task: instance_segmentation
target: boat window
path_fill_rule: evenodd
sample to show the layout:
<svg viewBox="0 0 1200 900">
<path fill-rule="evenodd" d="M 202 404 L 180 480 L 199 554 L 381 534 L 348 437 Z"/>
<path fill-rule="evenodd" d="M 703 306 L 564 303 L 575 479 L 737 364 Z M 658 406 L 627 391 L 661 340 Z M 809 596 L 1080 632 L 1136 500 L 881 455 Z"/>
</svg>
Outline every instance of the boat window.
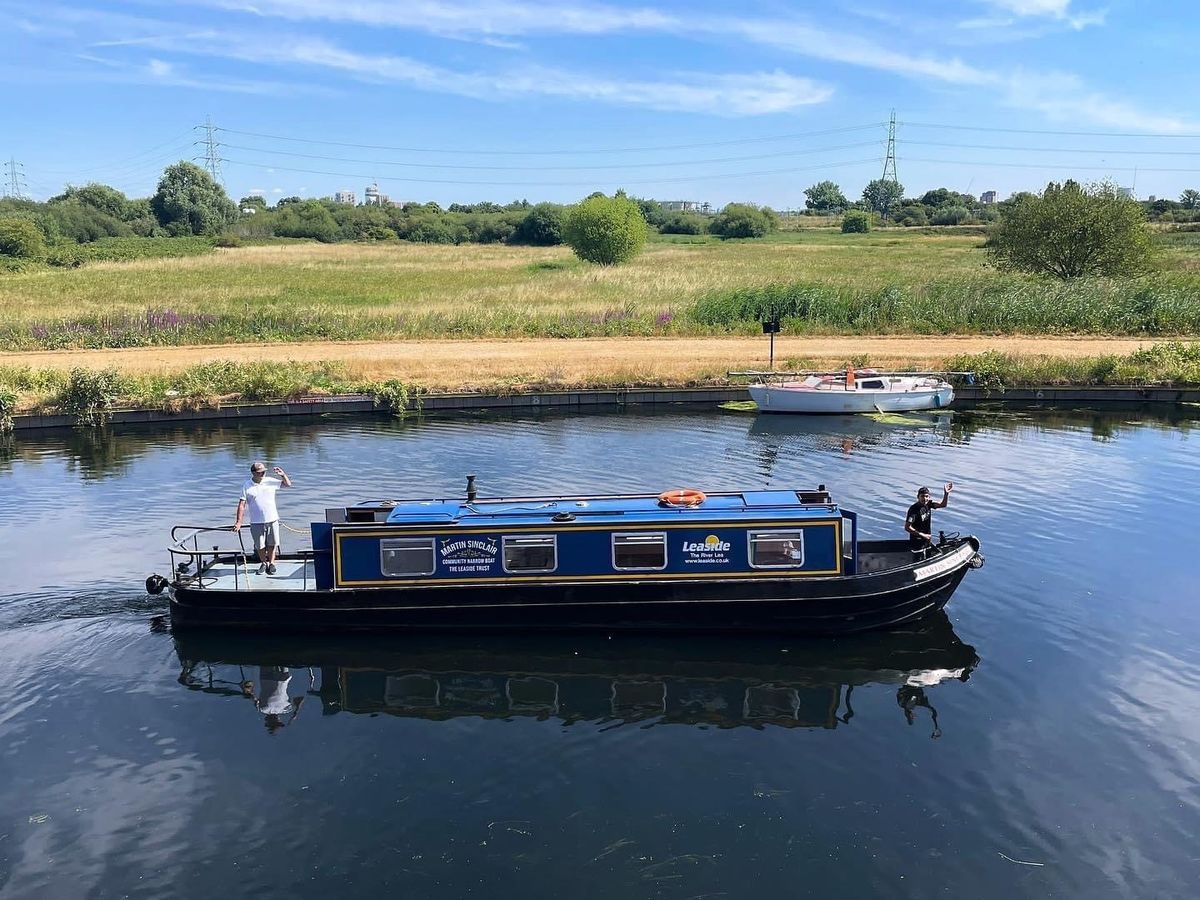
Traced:
<svg viewBox="0 0 1200 900">
<path fill-rule="evenodd" d="M 534 535 L 532 536 L 503 536 L 503 564 L 505 572 L 552 572 L 557 568 L 556 535 Z"/>
<path fill-rule="evenodd" d="M 667 558 L 666 533 L 643 533 L 613 534 L 612 539 L 612 548 L 613 568 L 620 570 L 660 570 L 666 568 Z"/>
<path fill-rule="evenodd" d="M 802 530 L 780 530 L 778 531 L 753 531 L 748 533 L 749 545 L 749 562 L 753 568 L 792 568 L 804 566 L 804 534 Z"/>
<path fill-rule="evenodd" d="M 428 575 L 433 574 L 436 568 L 433 538 L 399 538 L 380 540 L 381 572 L 384 577 L 402 577 Z"/>
<path fill-rule="evenodd" d="M 866 389 L 881 389 L 885 386 L 881 380 L 873 380 L 863 381 L 859 383 L 861 388 Z"/>
</svg>

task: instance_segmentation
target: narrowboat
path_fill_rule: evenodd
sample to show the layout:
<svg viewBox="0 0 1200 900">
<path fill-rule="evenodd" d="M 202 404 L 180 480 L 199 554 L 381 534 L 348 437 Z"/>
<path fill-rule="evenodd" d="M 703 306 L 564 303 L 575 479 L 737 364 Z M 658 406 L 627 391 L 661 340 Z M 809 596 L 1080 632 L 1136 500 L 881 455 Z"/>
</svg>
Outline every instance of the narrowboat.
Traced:
<svg viewBox="0 0 1200 900">
<path fill-rule="evenodd" d="M 199 626 L 263 629 L 517 629 L 774 630 L 831 635 L 912 623 L 944 607 L 969 568 L 982 566 L 978 538 L 945 534 L 937 546 L 914 555 L 906 540 L 859 540 L 856 512 L 840 507 L 825 488 L 708 493 L 688 488 L 655 494 L 480 498 L 470 475 L 465 497 L 457 499 L 372 500 L 326 510 L 325 520 L 310 524 L 311 549 L 280 554 L 275 575 L 257 575 L 257 559 L 234 529 L 178 526 L 171 533 L 172 578 L 150 575 L 146 589 L 156 594 L 169 587 L 172 624 L 177 629 Z"/>
<path fill-rule="evenodd" d="M 750 635 L 540 634 L 428 634 L 315 636 L 189 629 L 174 634 L 182 686 L 199 693 L 253 699 L 272 725 L 287 722 L 302 697 L 320 705 L 322 715 L 348 713 L 448 721 L 459 717 L 555 719 L 563 724 L 625 722 L 698 725 L 725 728 L 774 726 L 834 729 L 851 721 L 855 688 L 876 685 L 890 687 L 906 717 L 923 705 L 937 718 L 925 692 L 943 684 L 967 681 L 981 662 L 975 648 L 959 639 L 944 611 L 911 626 L 835 639 Z"/>
</svg>

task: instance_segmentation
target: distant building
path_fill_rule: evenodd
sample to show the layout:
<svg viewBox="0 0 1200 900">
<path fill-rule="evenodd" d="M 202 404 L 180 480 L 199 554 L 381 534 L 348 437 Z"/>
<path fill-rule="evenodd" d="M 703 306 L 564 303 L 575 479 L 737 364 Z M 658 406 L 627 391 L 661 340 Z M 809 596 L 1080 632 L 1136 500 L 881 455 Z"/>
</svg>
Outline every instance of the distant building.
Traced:
<svg viewBox="0 0 1200 900">
<path fill-rule="evenodd" d="M 670 201 L 661 201 L 660 204 L 664 211 L 673 212 L 698 212 L 709 209 L 709 204 L 695 201 L 679 200 L 674 200 Z"/>
<path fill-rule="evenodd" d="M 1149 195 L 1148 200 L 1150 203 L 1154 203 L 1157 199 L 1156 195 Z"/>
<path fill-rule="evenodd" d="M 365 188 L 364 205 L 371 206 L 387 206 L 392 204 L 389 196 L 380 192 L 377 183 L 373 183 Z"/>
<path fill-rule="evenodd" d="M 994 190 L 984 191 L 980 196 L 980 202 L 984 204 L 992 204 L 997 202 L 997 192 Z"/>
<path fill-rule="evenodd" d="M 1133 199 L 1133 190 L 1131 187 L 1119 186 L 1116 191 L 1123 197 L 1127 199 Z"/>
<path fill-rule="evenodd" d="M 339 204 L 352 205 L 357 205 L 356 193 L 352 191 L 337 191 L 334 196 L 334 201 Z"/>
</svg>

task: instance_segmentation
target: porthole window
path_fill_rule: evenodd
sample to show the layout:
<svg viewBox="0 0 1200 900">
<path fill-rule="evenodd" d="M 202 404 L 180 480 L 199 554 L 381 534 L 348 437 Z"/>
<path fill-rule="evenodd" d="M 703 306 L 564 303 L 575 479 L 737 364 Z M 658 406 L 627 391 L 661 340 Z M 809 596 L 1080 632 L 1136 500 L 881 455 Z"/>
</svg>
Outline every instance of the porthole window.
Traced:
<svg viewBox="0 0 1200 900">
<path fill-rule="evenodd" d="M 660 570 L 665 568 L 667 563 L 667 548 L 665 532 L 649 533 L 614 534 L 612 538 L 612 546 L 613 568 L 619 570 Z"/>
<path fill-rule="evenodd" d="M 780 530 L 778 531 L 753 531 L 748 533 L 750 565 L 754 568 L 796 568 L 804 566 L 804 530 Z"/>
<path fill-rule="evenodd" d="M 398 538 L 380 540 L 381 572 L 383 576 L 393 578 L 430 575 L 434 573 L 436 566 L 433 538 Z"/>
<path fill-rule="evenodd" d="M 503 565 L 505 572 L 514 573 L 553 572 L 557 567 L 556 535 L 533 535 L 529 536 L 503 536 Z"/>
</svg>

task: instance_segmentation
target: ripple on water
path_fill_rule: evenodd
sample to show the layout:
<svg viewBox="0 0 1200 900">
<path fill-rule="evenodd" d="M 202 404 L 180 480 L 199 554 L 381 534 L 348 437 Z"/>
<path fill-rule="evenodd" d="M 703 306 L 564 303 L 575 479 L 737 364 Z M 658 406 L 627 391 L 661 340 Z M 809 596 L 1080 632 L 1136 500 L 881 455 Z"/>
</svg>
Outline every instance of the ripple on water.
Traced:
<svg viewBox="0 0 1200 900">
<path fill-rule="evenodd" d="M 949 890 L 979 896 L 1184 896 L 1194 881 L 1200 747 L 1200 612 L 1195 603 L 1196 561 L 1179 549 L 1197 501 L 1190 426 L 1119 416 L 943 415 L 917 426 L 850 418 L 796 419 L 672 412 L 345 420 L 310 423 L 256 423 L 19 439 L 0 467 L 0 683 L 9 689 L 0 714 L 0 891 L 17 896 L 210 893 L 377 894 L 398 889 L 433 897 L 528 894 L 522 875 L 584 896 L 742 894 L 750 871 L 758 894 L 794 892 L 797 877 L 824 895 L 925 896 Z M 166 604 L 140 589 L 147 573 L 165 568 L 165 532 L 178 521 L 230 521 L 245 468 L 254 457 L 285 466 L 298 485 L 280 499 L 285 520 L 303 525 L 327 507 L 363 497 L 458 496 L 471 472 L 485 494 L 828 485 L 871 536 L 901 535 L 901 519 L 918 484 L 956 483 L 949 509 L 936 512 L 935 527 L 979 534 L 989 565 L 968 577 L 948 609 L 954 632 L 983 658 L 969 680 L 907 686 L 881 674 L 822 682 L 787 728 L 744 715 L 745 692 L 710 720 L 654 712 L 647 699 L 658 680 L 687 676 L 687 653 L 675 653 L 668 677 L 632 655 L 571 714 L 515 712 L 501 690 L 499 712 L 474 707 L 496 678 L 462 649 L 447 666 L 459 687 L 430 708 L 399 710 L 381 672 L 375 706 L 355 706 L 350 690 L 372 667 L 351 659 L 294 669 L 288 696 L 303 697 L 293 722 L 275 729 L 259 707 L 263 659 L 209 661 L 185 673 L 169 636 L 149 629 Z M 725 650 L 689 689 L 713 702 L 749 662 Z M 505 671 L 532 678 L 545 657 L 518 653 Z M 574 651 L 552 657 L 562 672 L 580 664 Z M 778 671 L 765 697 L 799 675 Z"/>
</svg>

